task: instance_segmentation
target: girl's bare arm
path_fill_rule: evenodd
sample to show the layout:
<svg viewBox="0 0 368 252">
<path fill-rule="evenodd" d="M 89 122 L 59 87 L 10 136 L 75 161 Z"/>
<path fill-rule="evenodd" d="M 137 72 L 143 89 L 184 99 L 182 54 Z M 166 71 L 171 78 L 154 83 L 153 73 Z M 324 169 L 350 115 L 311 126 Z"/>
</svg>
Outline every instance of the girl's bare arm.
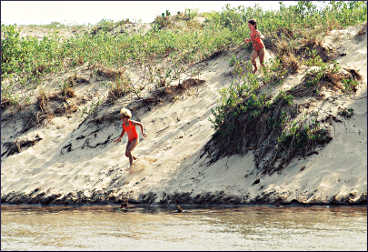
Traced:
<svg viewBox="0 0 368 252">
<path fill-rule="evenodd" d="M 265 39 L 264 35 L 259 31 L 258 30 L 260 38 L 263 40 Z"/>
<path fill-rule="evenodd" d="M 143 124 L 139 122 L 131 120 L 134 124 L 134 125 L 138 125 L 141 129 L 142 134 L 145 138 L 146 137 L 146 133 L 145 135 Z"/>
<path fill-rule="evenodd" d="M 114 142 L 120 142 L 122 137 L 123 137 L 124 133 L 125 133 L 124 129 L 122 129 L 122 133 L 121 134 Z"/>
</svg>

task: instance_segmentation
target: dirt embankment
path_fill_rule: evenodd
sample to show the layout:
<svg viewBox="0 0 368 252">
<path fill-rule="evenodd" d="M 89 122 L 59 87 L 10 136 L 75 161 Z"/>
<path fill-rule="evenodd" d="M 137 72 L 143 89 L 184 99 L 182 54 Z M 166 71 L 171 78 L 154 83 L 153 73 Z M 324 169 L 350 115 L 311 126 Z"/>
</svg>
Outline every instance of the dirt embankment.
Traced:
<svg viewBox="0 0 368 252">
<path fill-rule="evenodd" d="M 366 202 L 367 124 L 366 96 L 367 78 L 367 45 L 366 36 L 355 36 L 361 27 L 355 27 L 350 29 L 331 32 L 324 40 L 325 44 L 341 52 L 336 57 L 342 68 L 354 69 L 343 73 L 356 78 L 353 73 L 357 72 L 361 77 L 354 93 L 350 95 L 341 92 L 340 82 L 330 78 L 318 94 L 311 89 L 305 89 L 311 68 L 302 68 L 296 73 L 289 75 L 280 87 L 264 87 L 259 91 L 270 95 L 271 101 L 280 90 L 297 97 L 293 106 L 282 100 L 274 99 L 272 105 L 261 113 L 257 120 L 250 121 L 244 116 L 234 120 L 235 126 L 244 131 L 243 138 L 235 136 L 234 140 L 243 142 L 244 149 L 238 154 L 232 153 L 231 144 L 225 153 L 218 153 L 213 144 L 214 130 L 210 121 L 211 110 L 218 105 L 219 90 L 230 85 L 234 78 L 229 62 L 234 53 L 239 57 L 249 58 L 248 52 L 241 50 L 219 53 L 209 60 L 195 65 L 186 71 L 187 77 L 175 81 L 169 86 L 159 88 L 154 91 L 132 92 L 111 91 L 102 86 L 103 80 L 115 78 L 106 71 L 88 66 L 81 67 L 76 75 L 69 77 L 73 92 L 66 90 L 59 92 L 39 92 L 38 99 L 24 108 L 2 107 L 1 203 L 81 204 L 90 203 L 121 203 L 126 201 L 147 204 L 156 203 L 164 205 L 175 203 L 206 204 L 217 203 L 288 203 L 297 202 L 305 204 L 356 204 Z M 133 119 L 143 122 L 148 135 L 135 150 L 138 159 L 132 173 L 128 173 L 128 160 L 124 155 L 126 139 L 120 145 L 112 142 L 121 132 L 118 114 L 123 105 L 133 110 Z M 275 126 L 282 110 L 287 107 L 288 119 L 303 117 L 311 119 L 326 131 L 320 132 L 324 141 L 304 144 L 292 138 L 285 138 L 283 144 L 275 145 L 281 130 Z M 136 69 L 126 69 L 125 73 L 133 80 L 140 74 Z M 188 73 L 200 71 L 200 76 L 194 77 Z M 273 57 L 269 50 L 267 60 Z M 274 124 L 268 124 L 271 117 Z M 210 162 L 212 156 L 218 156 Z"/>
</svg>

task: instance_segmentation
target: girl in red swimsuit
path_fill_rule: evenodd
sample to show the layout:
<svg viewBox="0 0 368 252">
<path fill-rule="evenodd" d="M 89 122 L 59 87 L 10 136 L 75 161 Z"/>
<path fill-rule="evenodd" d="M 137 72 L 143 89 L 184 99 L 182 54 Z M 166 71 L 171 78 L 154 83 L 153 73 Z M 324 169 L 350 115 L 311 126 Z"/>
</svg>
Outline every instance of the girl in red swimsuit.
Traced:
<svg viewBox="0 0 368 252">
<path fill-rule="evenodd" d="M 143 136 L 146 137 L 146 135 L 144 132 L 143 124 L 139 122 L 129 119 L 133 116 L 132 115 L 129 109 L 124 108 L 120 110 L 120 115 L 122 122 L 122 132 L 120 136 L 113 142 L 119 143 L 125 132 L 127 133 L 128 137 L 128 141 L 125 154 L 129 159 L 131 169 L 133 162 L 133 160 L 136 160 L 136 157 L 132 155 L 131 151 L 132 152 L 139 142 L 138 134 L 136 130 L 136 125 L 140 126 L 141 130 Z"/>
<path fill-rule="evenodd" d="M 248 26 L 251 32 L 250 35 L 251 38 L 248 38 L 243 41 L 248 44 L 251 40 L 253 46 L 253 50 L 251 56 L 251 60 L 254 67 L 254 69 L 253 73 L 257 72 L 256 58 L 259 57 L 260 63 L 263 68 L 265 67 L 263 61 L 264 61 L 265 49 L 264 45 L 261 39 L 262 35 L 261 34 L 257 29 L 257 25 L 255 20 L 253 19 L 252 19 L 248 21 Z"/>
</svg>

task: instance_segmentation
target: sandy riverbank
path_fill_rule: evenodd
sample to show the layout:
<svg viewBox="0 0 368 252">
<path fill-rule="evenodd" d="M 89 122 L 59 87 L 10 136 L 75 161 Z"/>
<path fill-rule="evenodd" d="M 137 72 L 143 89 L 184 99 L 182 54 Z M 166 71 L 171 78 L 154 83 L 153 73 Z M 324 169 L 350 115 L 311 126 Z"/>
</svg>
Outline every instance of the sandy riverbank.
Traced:
<svg viewBox="0 0 368 252">
<path fill-rule="evenodd" d="M 318 150 L 318 154 L 299 159 L 295 159 L 279 173 L 261 176 L 255 167 L 253 152 L 243 156 L 234 156 L 222 159 L 208 167 L 206 157 L 201 157 L 203 148 L 214 132 L 210 121 L 211 111 L 218 103 L 220 89 L 229 85 L 233 78 L 230 73 L 229 61 L 232 53 L 226 52 L 212 59 L 192 67 L 201 70 L 199 78 L 205 82 L 189 89 L 172 101 L 154 105 L 140 107 L 138 103 L 122 99 L 114 105 L 101 107 L 94 116 L 85 117 L 80 110 L 71 114 L 54 117 L 46 126 L 32 129 L 20 134 L 24 123 L 21 118 L 2 120 L 2 155 L 5 149 L 4 143 L 17 140 L 41 138 L 36 144 L 13 155 L 3 155 L 1 163 L 1 193 L 2 203 L 43 203 L 62 204 L 110 202 L 119 204 L 126 196 L 133 202 L 166 204 L 177 200 L 184 203 L 252 203 L 256 202 L 271 203 L 279 202 L 284 203 L 297 202 L 305 204 L 347 204 L 366 203 L 367 191 L 367 43 L 366 33 L 359 40 L 354 36 L 362 26 L 357 26 L 346 30 L 332 31 L 324 38 L 324 43 L 345 52 L 336 59 L 341 66 L 358 70 L 362 78 L 355 95 L 349 96 L 326 90 L 324 100 L 310 99 L 310 111 L 318 108 L 321 114 L 337 116 L 339 107 L 353 109 L 354 113 L 351 118 L 331 123 L 333 130 L 333 139 L 327 146 Z M 117 137 L 121 131 L 118 116 L 120 108 L 127 105 L 135 109 L 133 119 L 143 122 L 148 134 L 136 148 L 135 153 L 139 158 L 131 175 L 128 170 L 128 161 L 124 154 L 126 138 L 119 145 L 110 141 Z M 88 83 L 83 83 L 75 88 L 75 93 L 86 97 L 86 103 L 79 106 L 89 106 L 94 102 L 93 97 L 105 97 L 107 91 L 92 77 Z M 298 84 L 308 69 L 302 69 L 297 73 L 289 76 L 280 89 L 288 90 Z M 250 57 L 244 49 L 235 52 L 240 57 Z M 88 74 L 88 68 L 81 68 L 80 72 Z M 132 79 L 140 73 L 130 72 Z M 273 55 L 269 52 L 267 57 L 268 61 Z"/>
</svg>

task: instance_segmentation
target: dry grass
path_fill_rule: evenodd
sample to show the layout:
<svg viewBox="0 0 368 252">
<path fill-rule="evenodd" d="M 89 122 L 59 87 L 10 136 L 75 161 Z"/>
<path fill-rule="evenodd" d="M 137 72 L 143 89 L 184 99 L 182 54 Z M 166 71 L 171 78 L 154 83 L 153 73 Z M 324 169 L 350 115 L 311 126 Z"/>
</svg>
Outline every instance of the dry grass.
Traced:
<svg viewBox="0 0 368 252">
<path fill-rule="evenodd" d="M 288 55 L 284 55 L 281 57 L 281 61 L 285 69 L 288 69 L 288 72 L 292 74 L 298 72 L 299 67 L 300 65 L 297 58 L 296 57 L 293 53 L 289 53 Z"/>
<path fill-rule="evenodd" d="M 70 87 L 65 87 L 62 91 L 63 96 L 70 98 L 75 97 L 75 93 L 73 89 Z"/>
<path fill-rule="evenodd" d="M 69 76 L 67 79 L 67 83 L 69 87 L 72 87 L 77 84 L 89 83 L 90 81 L 90 79 L 88 77 L 80 75 L 76 73 L 73 73 L 75 74 Z"/>
<path fill-rule="evenodd" d="M 292 50 L 290 46 L 290 41 L 294 39 L 295 39 L 295 34 L 290 30 L 286 28 L 279 28 L 277 31 L 269 33 L 265 32 L 263 41 L 266 48 L 267 49 L 269 49 L 275 53 L 283 55 L 284 54 Z"/>
<path fill-rule="evenodd" d="M 54 117 L 54 113 L 50 111 L 50 109 L 48 105 L 48 102 L 50 97 L 52 98 L 52 96 L 49 97 L 46 94 L 44 90 L 40 90 L 39 92 L 39 96 L 37 98 L 37 102 L 38 106 L 41 111 L 39 111 L 37 112 L 35 117 L 38 126 L 46 120 L 48 122 Z"/>
<path fill-rule="evenodd" d="M 176 96 L 181 94 L 186 90 L 190 89 L 192 87 L 198 86 L 204 83 L 205 81 L 203 80 L 190 78 L 185 80 L 182 83 L 175 86 L 169 86 L 163 87 L 160 89 L 159 89 L 157 93 L 158 97 L 165 98 L 163 97 L 171 99 Z"/>
<path fill-rule="evenodd" d="M 145 106 L 154 105 L 163 102 L 172 102 L 176 100 L 178 96 L 183 94 L 186 91 L 193 87 L 197 87 L 205 83 L 205 80 L 189 78 L 189 79 L 184 80 L 181 84 L 170 86 L 162 87 L 152 92 L 150 96 L 143 99 L 142 100 L 143 105 Z"/>
<path fill-rule="evenodd" d="M 293 39 L 294 38 L 294 34 L 290 29 L 286 28 L 280 28 L 276 31 L 276 35 L 277 34 L 279 38 L 285 37 L 289 39 Z"/>
<path fill-rule="evenodd" d="M 329 89 L 335 91 L 335 92 L 340 91 L 344 93 L 352 92 L 356 92 L 357 88 L 355 84 L 353 84 L 357 82 L 354 80 L 360 80 L 361 76 L 353 69 L 346 69 L 346 72 L 334 72 L 330 70 L 326 70 L 321 77 L 317 77 L 318 74 L 315 72 L 311 72 L 306 74 L 301 84 L 286 92 L 290 94 L 296 97 L 309 97 L 307 96 L 323 97 L 323 93 L 319 92 L 325 89 Z M 349 81 L 345 84 L 344 81 Z"/>
<path fill-rule="evenodd" d="M 115 81 L 108 93 L 107 97 L 107 101 L 108 103 L 112 103 L 119 98 L 124 96 L 130 92 L 131 90 L 130 85 L 131 85 L 130 81 L 126 78 L 122 78 L 124 79 L 119 79 Z"/>
<path fill-rule="evenodd" d="M 299 68 L 300 65 L 297 58 L 294 53 L 294 48 L 290 46 L 290 42 L 284 39 L 280 40 L 275 43 L 277 53 L 280 58 L 283 68 L 288 70 L 289 71 L 287 72 L 292 74 L 297 72 Z"/>
<path fill-rule="evenodd" d="M 188 21 L 187 20 L 186 25 L 188 29 L 194 29 L 192 30 L 197 29 L 195 30 L 201 29 L 204 25 L 200 23 L 196 20 L 193 19 Z"/>
<path fill-rule="evenodd" d="M 70 102 L 66 103 L 69 105 L 64 106 L 65 108 L 65 112 L 66 114 L 70 114 L 76 112 L 78 109 L 77 105 L 73 104 L 75 103 Z"/>
<path fill-rule="evenodd" d="M 124 73 L 126 69 L 122 67 L 117 69 L 109 68 L 102 65 L 96 65 L 95 67 L 97 75 L 107 79 L 114 80 L 122 78 Z"/>
<path fill-rule="evenodd" d="M 83 57 L 81 56 L 80 55 L 77 61 L 77 62 L 79 65 L 83 65 L 85 62 Z"/>
<path fill-rule="evenodd" d="M 304 47 L 313 48 L 318 47 L 321 43 L 321 41 L 320 41 L 315 38 L 307 38 L 309 39 L 303 38 L 301 42 L 303 48 Z"/>
<path fill-rule="evenodd" d="M 290 47 L 288 41 L 287 41 L 284 39 L 277 41 L 276 44 L 277 51 L 278 55 L 283 56 L 281 55 L 289 54 L 290 52 Z"/>
<path fill-rule="evenodd" d="M 56 116 L 60 116 L 66 114 L 70 114 L 76 112 L 78 109 L 77 105 L 72 102 L 71 98 L 76 97 L 74 90 L 70 87 L 66 87 L 66 88 L 58 92 L 50 94 L 46 94 L 44 90 L 41 89 L 37 98 L 37 102 L 36 103 L 39 109 L 35 114 L 35 119 L 38 125 L 42 123 L 48 122 Z"/>
<path fill-rule="evenodd" d="M 327 22 L 327 27 L 328 31 L 341 29 L 344 28 L 340 25 L 338 20 L 334 19 L 328 19 Z"/>
<path fill-rule="evenodd" d="M 42 88 L 39 92 L 39 96 L 37 98 L 37 102 L 39 107 L 42 112 L 45 112 L 46 110 L 48 98 L 44 90 Z"/>
</svg>

